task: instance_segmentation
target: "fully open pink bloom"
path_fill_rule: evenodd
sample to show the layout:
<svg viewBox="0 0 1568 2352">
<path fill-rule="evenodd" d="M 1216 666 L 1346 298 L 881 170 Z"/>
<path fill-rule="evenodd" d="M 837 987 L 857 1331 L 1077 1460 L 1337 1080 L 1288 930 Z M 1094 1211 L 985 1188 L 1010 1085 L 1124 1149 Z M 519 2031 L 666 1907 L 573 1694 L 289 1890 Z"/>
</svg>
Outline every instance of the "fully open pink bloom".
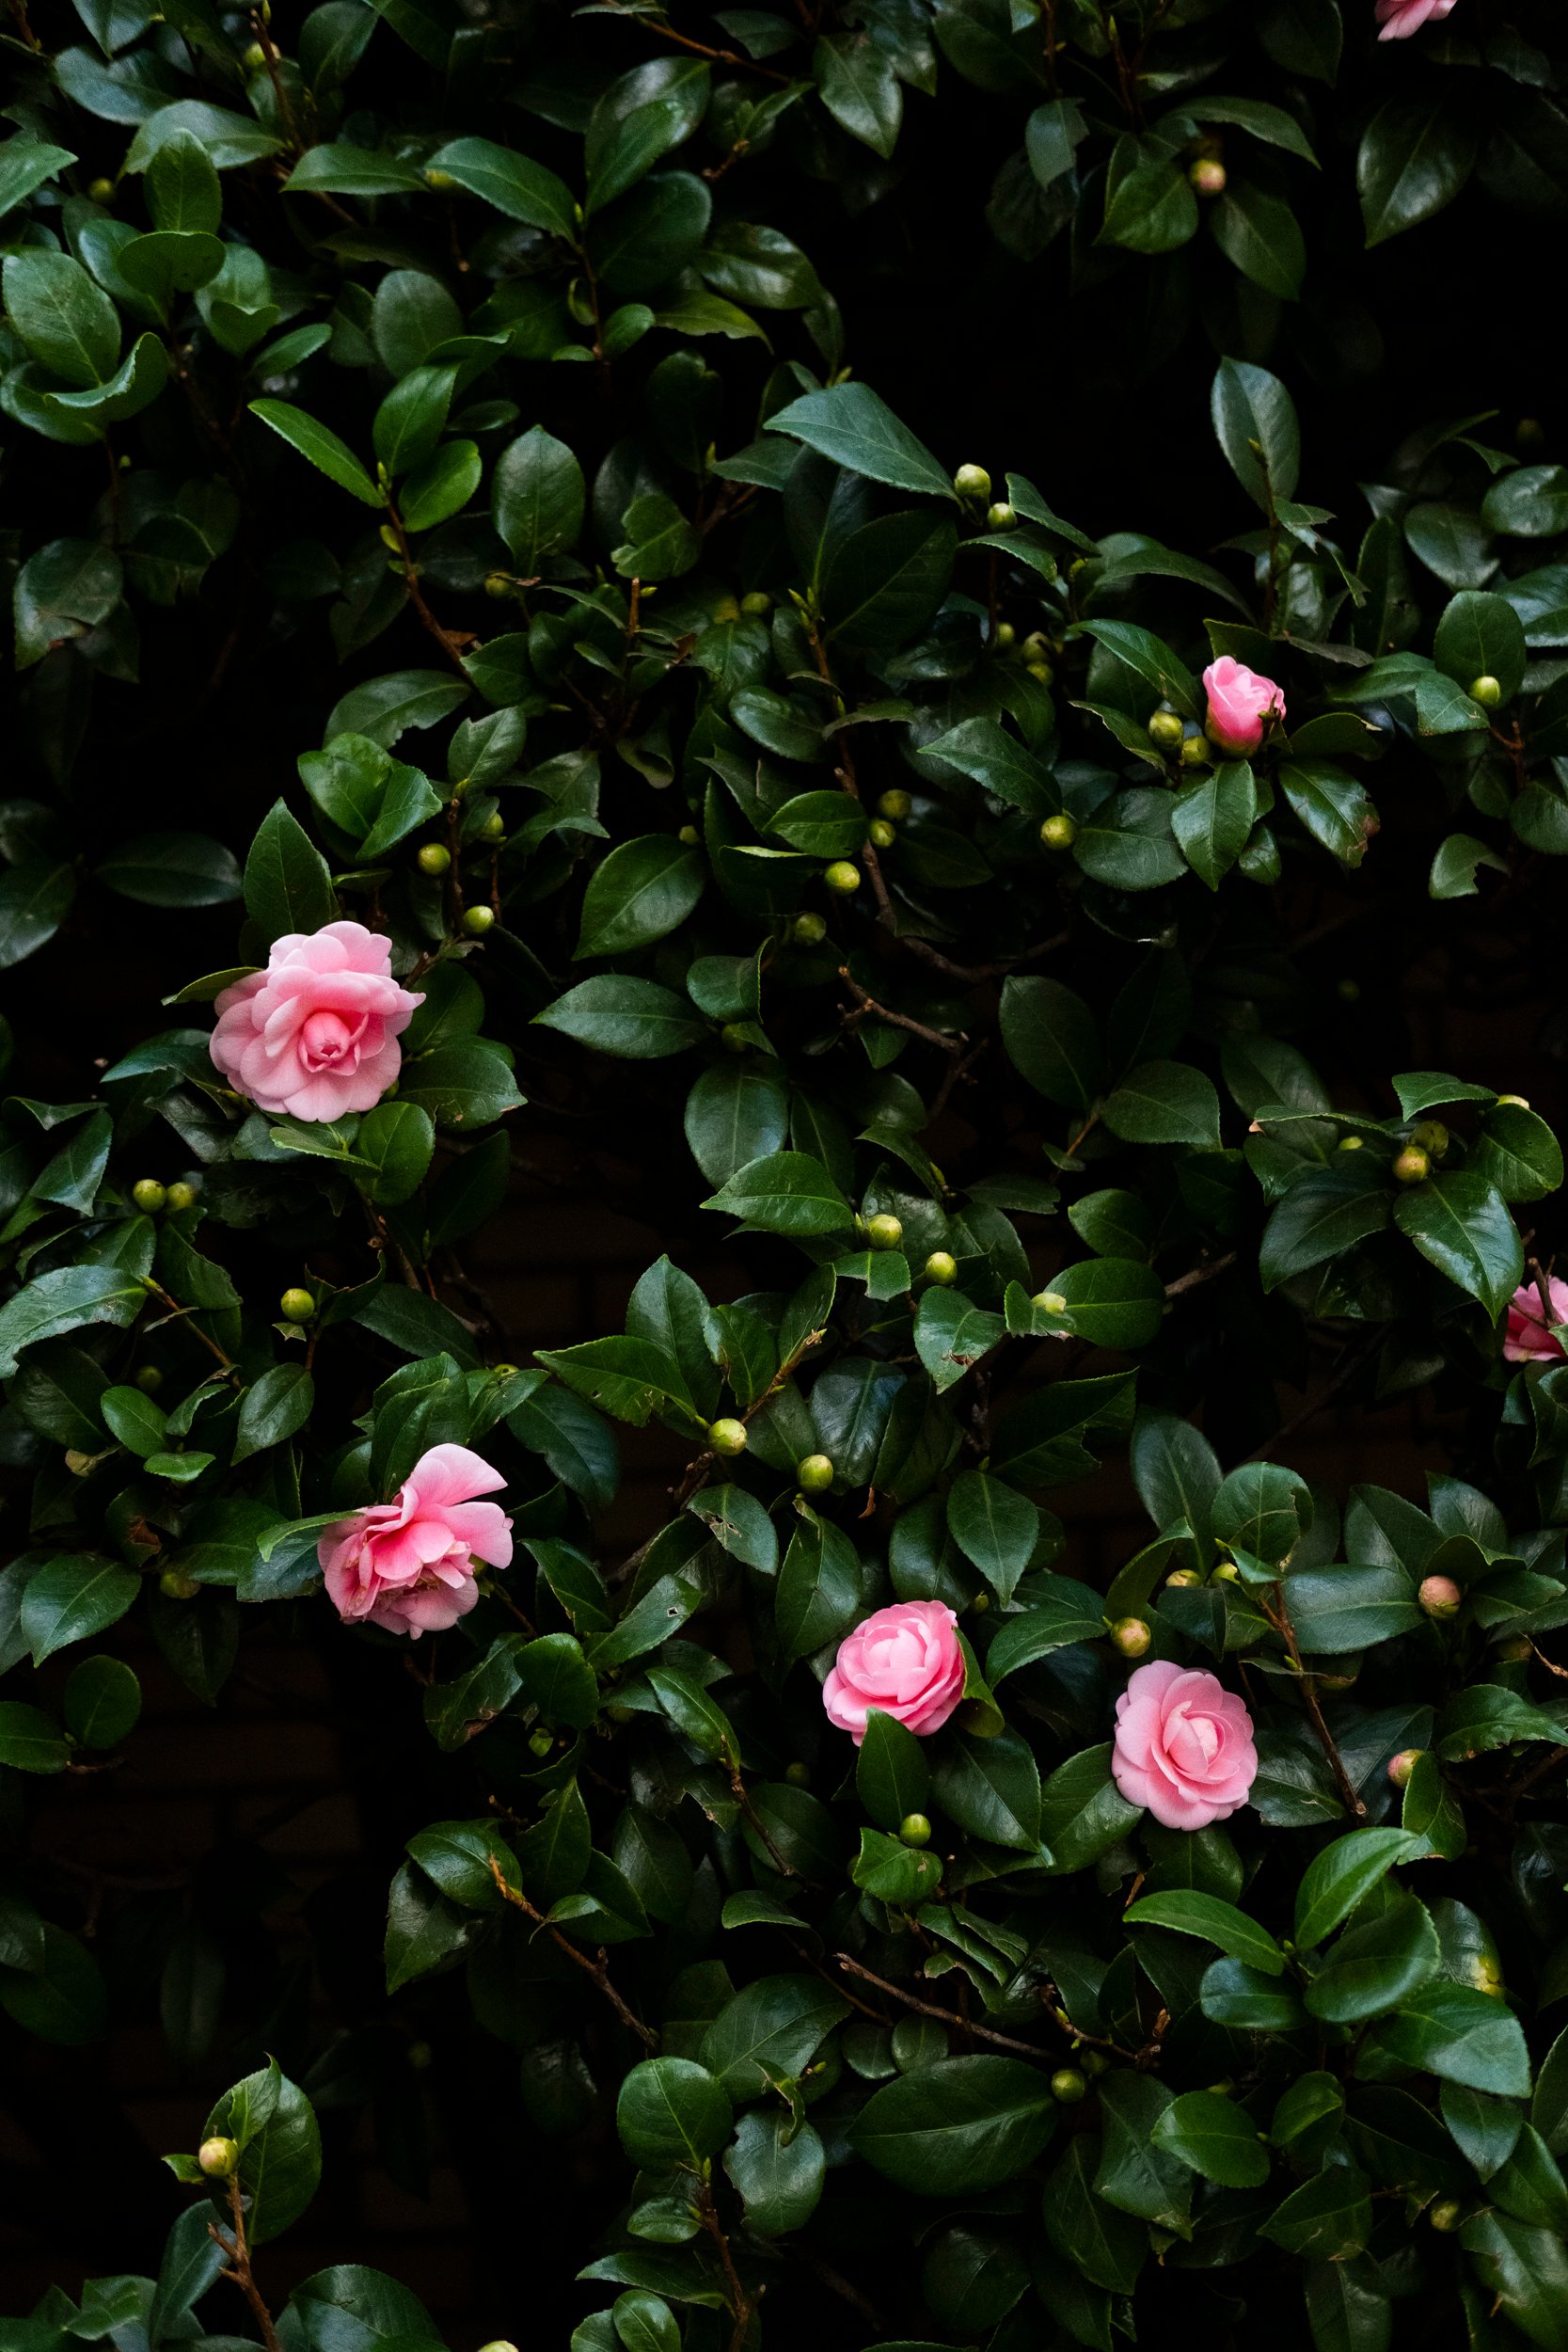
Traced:
<svg viewBox="0 0 1568 2352">
<path fill-rule="evenodd" d="M 1506 1360 L 1516 1362 L 1563 1359 L 1565 1350 L 1549 1327 L 1535 1282 L 1520 1285 L 1508 1305 L 1502 1355 Z M 1568 1281 L 1552 1276 L 1548 1283 L 1553 1323 L 1568 1324 Z"/>
<path fill-rule="evenodd" d="M 223 991 L 216 999 L 217 1021 L 211 1041 L 212 1059 L 228 1081 L 264 1111 L 315 1123 L 372 1109 L 399 1076 L 402 1050 L 397 1041 L 424 997 L 404 990 L 390 976 L 390 942 L 354 921 L 336 921 L 312 934 L 285 934 L 272 945 L 267 968 Z"/>
<path fill-rule="evenodd" d="M 846 1637 L 823 1686 L 823 1702 L 830 1720 L 863 1744 L 870 1708 L 885 1712 L 920 1737 L 934 1733 L 945 1724 L 962 1699 L 966 1667 L 953 1610 L 937 1601 L 900 1602 L 875 1613 Z"/>
<path fill-rule="evenodd" d="M 1275 682 L 1246 668 L 1229 656 L 1222 656 L 1202 674 L 1208 698 L 1207 733 L 1221 750 L 1236 757 L 1247 756 L 1261 744 L 1267 716 L 1285 717 L 1285 696 Z"/>
<path fill-rule="evenodd" d="M 501 1475 L 463 1446 L 448 1443 L 430 1449 L 419 1459 L 397 1496 L 388 1503 L 369 1507 L 325 1529 L 317 1545 L 328 1596 L 345 1622 L 367 1622 L 417 1638 L 423 1631 L 447 1629 L 473 1607 L 478 1597 L 472 1565 L 474 1558 L 501 1568 L 512 1562 L 513 1537 L 508 1518 L 497 1503 L 471 1499 L 504 1486 Z"/>
<path fill-rule="evenodd" d="M 1437 23 L 1448 16 L 1457 0 L 1377 0 L 1376 18 L 1382 29 L 1378 37 L 1382 40 L 1409 38 L 1430 21 Z"/>
<path fill-rule="evenodd" d="M 1112 1772 L 1121 1795 L 1130 1803 L 1143 1806 L 1164 1827 L 1193 1831 L 1228 1818 L 1245 1800 L 1259 1768 L 1250 1717 L 1240 1697 L 1227 1691 L 1212 1673 L 1153 1661 L 1136 1669 L 1117 1702 Z"/>
</svg>

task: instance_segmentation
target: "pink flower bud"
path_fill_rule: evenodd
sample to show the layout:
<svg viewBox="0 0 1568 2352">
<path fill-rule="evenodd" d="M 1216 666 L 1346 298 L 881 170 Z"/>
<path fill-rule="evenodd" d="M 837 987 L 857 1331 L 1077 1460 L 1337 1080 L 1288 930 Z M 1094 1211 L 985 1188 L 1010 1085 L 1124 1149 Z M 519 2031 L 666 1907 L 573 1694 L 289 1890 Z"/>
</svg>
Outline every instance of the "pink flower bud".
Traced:
<svg viewBox="0 0 1568 2352">
<path fill-rule="evenodd" d="M 1221 657 L 1203 673 L 1203 681 L 1208 696 L 1207 734 L 1218 748 L 1231 756 L 1245 757 L 1257 750 L 1262 739 L 1267 717 L 1285 717 L 1285 698 L 1277 683 L 1248 669 L 1229 656 Z"/>
<path fill-rule="evenodd" d="M 1424 1579 L 1418 1590 L 1418 1604 L 1426 1613 L 1436 1618 L 1448 1618 L 1456 1614 L 1462 1603 L 1463 1597 L 1460 1588 L 1453 1579 L 1436 1573 Z"/>
<path fill-rule="evenodd" d="M 1423 1751 L 1416 1749 L 1408 1749 L 1399 1753 L 1390 1759 L 1387 1768 L 1388 1778 L 1395 1787 L 1403 1789 L 1408 1784 Z"/>
<path fill-rule="evenodd" d="M 1382 41 L 1410 38 L 1429 22 L 1440 22 L 1450 13 L 1457 0 L 1377 0 L 1376 19 L 1381 27 L 1379 38 Z"/>
</svg>

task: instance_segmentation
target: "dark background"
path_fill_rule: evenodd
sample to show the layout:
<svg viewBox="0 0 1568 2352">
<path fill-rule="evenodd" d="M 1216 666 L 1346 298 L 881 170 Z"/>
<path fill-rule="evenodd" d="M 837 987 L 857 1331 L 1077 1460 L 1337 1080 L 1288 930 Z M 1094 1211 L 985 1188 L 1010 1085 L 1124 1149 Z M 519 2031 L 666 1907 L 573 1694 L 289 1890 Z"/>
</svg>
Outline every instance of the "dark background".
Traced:
<svg viewBox="0 0 1568 2352">
<path fill-rule="evenodd" d="M 327 2163 L 316 2205 L 260 2265 L 275 2307 L 293 2280 L 345 2256 L 387 2267 L 424 2298 L 459 2346 L 567 2328 L 586 2306 L 564 2283 L 610 2217 L 619 2163 L 609 2114 L 562 2147 L 533 2130 L 516 2094 L 515 2059 L 469 2031 L 458 1979 L 438 1978 L 384 2003 L 378 1952 L 387 1883 L 411 1825 L 429 1817 L 432 1763 L 412 1677 L 404 1702 L 318 1612 L 265 1643 L 251 1635 L 219 1712 L 202 1709 L 146 1648 L 147 1711 L 121 1772 L 27 1788 L 35 1847 L 79 1889 L 82 1926 L 113 1938 L 124 1997 L 107 2050 L 50 2051 L 0 2020 L 0 2309 L 23 2310 L 51 2282 L 153 2265 L 162 2230 L 185 2201 L 155 2156 L 194 2143 L 212 2098 L 265 2041 L 293 2072 L 368 2034 L 385 2088 L 375 2116 L 323 2103 Z M 1135 526 L 1198 552 L 1250 525 L 1207 421 L 1214 348 L 1265 359 L 1288 379 L 1303 413 L 1303 497 L 1335 509 L 1353 548 L 1367 516 L 1356 485 L 1381 478 L 1406 430 L 1494 408 L 1501 444 L 1530 416 L 1559 454 L 1562 414 L 1556 298 L 1542 298 L 1542 235 L 1474 189 L 1451 215 L 1367 256 L 1352 188 L 1355 117 L 1323 106 L 1323 183 L 1311 194 L 1307 297 L 1272 347 L 1226 309 L 1234 277 L 1206 242 L 1155 270 L 1126 261 L 1071 295 L 1065 242 L 1026 268 L 996 247 L 980 216 L 1001 153 L 996 105 L 944 75 L 942 109 L 911 97 L 895 186 L 847 226 L 834 190 L 758 167 L 753 208 L 811 251 L 849 321 L 847 356 L 944 459 L 1027 472 L 1058 509 L 1090 532 Z M 1365 872 L 1280 910 L 1318 1013 L 1312 1050 L 1340 1098 L 1387 1111 L 1375 1073 L 1436 1066 L 1526 1094 L 1561 1130 L 1566 1118 L 1558 884 L 1528 872 L 1485 884 L 1480 901 L 1432 907 L 1423 876 L 1445 815 L 1394 777 Z M 99 683 L 75 775 L 73 821 L 86 850 L 148 825 L 206 824 L 240 847 L 353 679 L 425 659 L 411 618 L 339 671 L 323 627 L 280 632 L 240 554 L 217 565 L 198 604 L 150 619 L 140 691 Z M 565 1062 L 519 1019 L 513 1036 L 531 1108 L 516 1117 L 514 1196 L 470 1259 L 515 1358 L 615 1328 L 635 1277 L 664 1248 L 721 1298 L 754 1286 L 756 1263 L 714 1242 L 660 1073 L 605 1064 L 566 1105 Z M 233 911 L 163 915 L 88 893 L 66 931 L 4 985 L 20 1048 L 9 1085 L 31 1095 L 86 1096 L 103 1064 L 164 1025 L 159 996 L 232 958 Z M 1304 1418 L 1290 1460 L 1340 1490 L 1365 1477 L 1412 1493 L 1477 1438 L 1435 1397 L 1372 1410 L 1360 1397 L 1314 1414 L 1299 1372 L 1278 1411 Z M 156 2023 L 156 1971 L 136 1959 L 198 1891 L 221 1926 L 230 1998 L 205 2051 L 172 2063 Z M 5 501 L 26 548 L 77 521 L 102 460 L 8 436 Z M 1124 1472 L 1115 1465 L 1065 1497 L 1071 1571 L 1102 1584 L 1143 1531 Z M 613 1558 L 657 1526 L 680 1454 L 657 1433 L 626 1433 L 626 1481 L 600 1533 Z M 531 371 L 534 412 L 589 454 L 613 440 L 618 417 L 584 409 L 586 370 Z M 291 459 L 267 486 L 277 533 L 308 532 L 325 488 Z M 727 344 L 728 447 L 747 439 L 767 360 Z M 951 1110 L 932 1148 L 961 1183 L 974 1105 Z M 1226 1412 L 1218 1293 L 1209 1426 Z M 39 788 L 21 741 L 9 790 Z M 224 1872 L 263 1894 L 225 1902 Z M 521 117 L 517 144 L 548 153 Z M 208 2324 L 238 2328 L 238 2302 Z"/>
</svg>

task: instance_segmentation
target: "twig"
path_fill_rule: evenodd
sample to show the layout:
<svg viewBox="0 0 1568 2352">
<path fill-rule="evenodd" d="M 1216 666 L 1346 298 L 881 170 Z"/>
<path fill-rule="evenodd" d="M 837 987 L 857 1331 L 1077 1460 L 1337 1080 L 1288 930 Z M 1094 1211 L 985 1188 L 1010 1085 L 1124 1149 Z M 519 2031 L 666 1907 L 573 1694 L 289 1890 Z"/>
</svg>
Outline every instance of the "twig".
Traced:
<svg viewBox="0 0 1568 2352">
<path fill-rule="evenodd" d="M 1275 1432 L 1246 1457 L 1247 1461 L 1265 1459 L 1291 1436 L 1312 1420 L 1375 1354 L 1382 1342 L 1375 1336 L 1359 1349 L 1348 1356 L 1323 1389 L 1305 1402 L 1302 1407 L 1284 1422 Z"/>
<path fill-rule="evenodd" d="M 217 2224 L 209 2222 L 209 2233 L 229 2260 L 230 2267 L 221 2274 L 237 2285 L 248 2302 L 259 2326 L 266 2352 L 280 2352 L 280 2345 L 271 2313 L 258 2288 L 253 2275 L 244 2221 L 242 2194 L 238 2176 L 230 2176 L 229 2194 L 233 2237 L 226 2236 Z"/>
<path fill-rule="evenodd" d="M 188 1327 L 214 1358 L 230 1379 L 238 1383 L 238 1370 L 234 1361 L 214 1339 L 194 1321 L 189 1321 Z M 182 1307 L 152 1277 L 146 1279 L 146 1286 L 150 1294 L 160 1299 L 169 1311 L 167 1319 L 189 1319 L 201 1311 L 194 1307 Z"/>
<path fill-rule="evenodd" d="M 717 2212 L 710 2180 L 703 2180 L 695 2207 L 703 2226 L 714 2240 L 725 2278 L 729 2306 L 735 2324 L 731 2338 L 730 2352 L 741 2352 L 754 2310 L 754 2298 L 747 2293 L 736 2271 L 727 2235 Z"/>
<path fill-rule="evenodd" d="M 1167 1299 L 1176 1297 L 1202 1285 L 1226 1271 L 1236 1263 L 1237 1253 L 1231 1250 L 1216 1260 L 1194 1269 L 1165 1285 L 1165 1295 Z"/>
<path fill-rule="evenodd" d="M 902 936 L 898 944 L 948 977 L 968 984 L 976 984 L 994 978 L 1004 977 L 1016 969 L 1069 945 L 1072 934 L 1065 930 L 1019 955 L 974 966 L 963 965 L 949 958 L 927 941 L 915 936 Z"/>
<path fill-rule="evenodd" d="M 472 684 L 453 639 L 439 622 L 426 602 L 419 585 L 418 571 L 408 542 L 404 522 L 395 505 L 388 497 L 386 509 L 388 519 L 396 540 L 407 595 L 422 626 L 437 644 L 447 659 L 467 685 Z"/>
<path fill-rule="evenodd" d="M 869 1014 L 923 1041 L 952 1056 L 958 1056 L 967 1042 L 967 1034 L 960 1031 L 950 1037 L 883 1005 L 857 983 L 847 966 L 839 966 L 839 974 L 856 1000 L 854 1011 L 846 1016 L 846 1024 L 856 1023 Z"/>
<path fill-rule="evenodd" d="M 601 1947 L 595 1962 L 547 1921 L 522 1892 L 509 1883 L 493 1854 L 488 1861 L 491 1873 L 501 1898 L 545 1929 L 561 1950 L 595 1983 L 623 2024 L 629 2027 L 651 2052 L 657 2053 L 660 2046 L 658 2034 L 638 2018 L 610 1979 L 607 1953 Z"/>
<path fill-rule="evenodd" d="M 895 1982 L 881 1977 L 842 1951 L 833 1954 L 838 1966 L 868 1982 L 914 2011 L 940 2021 L 948 2026 L 1010 2051 L 1039 2060 L 1046 2055 L 1037 2047 L 974 2023 L 940 2005 L 927 2002 L 909 1993 Z"/>
<path fill-rule="evenodd" d="M 1354 1818 L 1365 1819 L 1366 1807 L 1351 1782 L 1342 1757 L 1324 1717 L 1317 1695 L 1314 1678 L 1304 1667 L 1298 1643 L 1284 1597 L 1283 1583 L 1275 1581 L 1275 1605 L 1273 1609 L 1256 1589 L 1253 1596 L 1265 1617 L 1284 1642 L 1298 1678 L 1304 1704 L 1335 1778 L 1345 1810 Z"/>
</svg>

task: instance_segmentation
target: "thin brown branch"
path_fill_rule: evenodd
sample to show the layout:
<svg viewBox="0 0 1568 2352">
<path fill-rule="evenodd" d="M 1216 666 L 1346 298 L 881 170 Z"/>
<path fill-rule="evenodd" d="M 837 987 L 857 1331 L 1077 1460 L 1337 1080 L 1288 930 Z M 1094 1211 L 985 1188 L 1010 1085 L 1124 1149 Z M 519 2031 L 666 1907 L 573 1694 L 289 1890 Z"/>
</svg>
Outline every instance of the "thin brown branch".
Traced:
<svg viewBox="0 0 1568 2352">
<path fill-rule="evenodd" d="M 729 2352 L 741 2352 L 755 2307 L 755 2298 L 747 2292 L 736 2270 L 727 2235 L 718 2214 L 710 2180 L 705 2180 L 701 2185 L 695 2208 L 705 2229 L 714 2241 L 725 2280 L 726 2297 L 734 2323 Z"/>
<path fill-rule="evenodd" d="M 239 2179 L 231 2174 L 228 2186 L 233 2236 L 227 2236 L 216 2223 L 209 2223 L 209 2233 L 227 2257 L 230 2266 L 222 2275 L 237 2285 L 250 2306 L 261 2331 L 265 2352 L 281 2352 L 273 2318 L 254 2279 L 244 2220 L 243 2201 Z"/>
<path fill-rule="evenodd" d="M 893 1981 L 879 1975 L 841 1950 L 833 1955 L 839 1967 L 870 1983 L 914 2012 L 935 2019 L 950 2027 L 1015 2053 L 1039 2060 L 1048 2055 L 1036 2046 L 973 2022 L 942 2006 L 920 1999 Z"/>
<path fill-rule="evenodd" d="M 856 982 L 846 965 L 839 967 L 839 976 L 856 1000 L 854 1010 L 846 1017 L 847 1024 L 853 1024 L 869 1015 L 914 1036 L 951 1056 L 959 1056 L 968 1041 L 966 1033 L 958 1032 L 951 1037 L 883 1005 Z"/>
<path fill-rule="evenodd" d="M 1019 955 L 978 965 L 964 965 L 949 958 L 926 940 L 912 936 L 900 937 L 899 945 L 946 976 L 969 985 L 1006 977 L 1015 970 L 1068 945 L 1071 937 L 1070 931 L 1063 930 Z"/>
<path fill-rule="evenodd" d="M 1366 1808 L 1350 1780 L 1343 1759 L 1321 1708 L 1313 1677 L 1305 1667 L 1280 1581 L 1274 1585 L 1275 1604 L 1273 1608 L 1259 1591 L 1253 1593 L 1260 1611 L 1282 1639 L 1297 1676 L 1305 1707 L 1333 1774 L 1345 1810 L 1354 1819 L 1365 1819 Z"/>
<path fill-rule="evenodd" d="M 491 1855 L 489 1865 L 492 1876 L 502 1899 L 519 1910 L 546 1931 L 560 1949 L 594 1981 L 624 2025 L 635 2033 L 651 2052 L 657 2053 L 660 2046 L 658 2034 L 637 2016 L 610 1979 L 607 1952 L 601 1947 L 595 1961 L 555 1928 L 520 1890 L 508 1883 L 498 1861 Z"/>
<path fill-rule="evenodd" d="M 160 1299 L 169 1311 L 166 1320 L 180 1319 L 187 1322 L 190 1331 L 210 1352 L 230 1380 L 237 1382 L 240 1376 L 234 1361 L 214 1339 L 191 1318 L 199 1311 L 193 1307 L 182 1307 L 172 1295 L 151 1278 L 146 1278 L 146 1285 L 150 1294 Z"/>
<path fill-rule="evenodd" d="M 394 534 L 407 595 L 420 622 L 467 685 L 471 684 L 453 636 L 445 629 L 426 602 L 419 584 L 418 568 L 410 548 L 403 520 L 394 503 L 388 498 L 386 511 L 388 523 Z"/>
<path fill-rule="evenodd" d="M 1165 1285 L 1165 1296 L 1169 1299 L 1179 1296 L 1210 1281 L 1232 1266 L 1236 1262 L 1238 1252 L 1230 1251 L 1217 1259 L 1193 1269 Z"/>
<path fill-rule="evenodd" d="M 1245 1459 L 1252 1461 L 1269 1458 L 1281 1444 L 1312 1420 L 1375 1354 L 1381 1343 L 1376 1335 L 1361 1347 L 1348 1354 L 1322 1390 L 1310 1397 Z"/>
</svg>

